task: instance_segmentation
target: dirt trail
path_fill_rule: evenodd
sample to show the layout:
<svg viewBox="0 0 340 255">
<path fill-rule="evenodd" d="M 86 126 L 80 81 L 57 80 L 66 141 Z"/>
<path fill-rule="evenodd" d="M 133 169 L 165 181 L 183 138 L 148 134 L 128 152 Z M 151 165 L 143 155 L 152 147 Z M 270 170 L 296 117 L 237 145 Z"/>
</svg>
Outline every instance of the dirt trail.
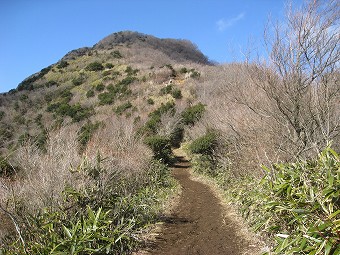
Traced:
<svg viewBox="0 0 340 255">
<path fill-rule="evenodd" d="M 197 181 L 190 179 L 190 163 L 186 160 L 184 156 L 177 156 L 178 162 L 173 169 L 173 175 L 182 187 L 182 192 L 177 205 L 172 211 L 170 216 L 164 218 L 164 223 L 159 234 L 153 242 L 149 243 L 146 254 L 161 255 L 191 255 L 195 254 L 208 255 L 233 255 L 244 254 L 252 246 L 251 243 L 239 234 L 239 230 L 232 220 L 223 215 L 223 209 L 219 200 L 208 186 Z M 256 254 L 255 249 L 253 253 L 246 254 Z"/>
</svg>

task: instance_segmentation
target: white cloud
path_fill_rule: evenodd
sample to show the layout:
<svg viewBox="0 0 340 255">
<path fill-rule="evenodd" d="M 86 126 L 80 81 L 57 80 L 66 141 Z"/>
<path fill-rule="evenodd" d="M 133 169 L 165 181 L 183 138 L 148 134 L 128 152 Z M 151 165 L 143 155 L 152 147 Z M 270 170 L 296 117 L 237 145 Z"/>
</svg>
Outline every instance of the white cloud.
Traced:
<svg viewBox="0 0 340 255">
<path fill-rule="evenodd" d="M 223 31 L 229 27 L 233 26 L 236 23 L 241 20 L 245 17 L 245 12 L 242 12 L 235 17 L 231 18 L 227 20 L 226 20 L 223 18 L 217 21 L 216 24 L 217 27 L 219 31 Z"/>
</svg>

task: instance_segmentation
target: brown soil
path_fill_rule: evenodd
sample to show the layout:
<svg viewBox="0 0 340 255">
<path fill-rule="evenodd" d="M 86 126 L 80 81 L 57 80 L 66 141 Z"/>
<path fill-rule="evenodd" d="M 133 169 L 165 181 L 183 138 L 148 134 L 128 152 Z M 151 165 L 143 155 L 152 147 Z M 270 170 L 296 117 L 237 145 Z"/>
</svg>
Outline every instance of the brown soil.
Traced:
<svg viewBox="0 0 340 255">
<path fill-rule="evenodd" d="M 235 224 L 235 220 L 230 218 L 224 214 L 225 208 L 220 204 L 220 200 L 216 197 L 211 189 L 206 185 L 200 182 L 190 179 L 190 163 L 186 160 L 184 156 L 177 156 L 178 162 L 173 169 L 173 175 L 178 181 L 182 188 L 181 194 L 177 204 L 168 217 L 163 218 L 164 223 L 153 241 L 148 241 L 147 247 L 146 251 L 138 254 L 169 255 L 190 255 L 194 254 L 211 255 L 217 255 L 221 254 L 225 255 L 252 254 L 256 254 L 252 242 L 245 238 L 240 232 L 239 227 Z M 253 252 L 247 253 L 253 248 Z"/>
</svg>

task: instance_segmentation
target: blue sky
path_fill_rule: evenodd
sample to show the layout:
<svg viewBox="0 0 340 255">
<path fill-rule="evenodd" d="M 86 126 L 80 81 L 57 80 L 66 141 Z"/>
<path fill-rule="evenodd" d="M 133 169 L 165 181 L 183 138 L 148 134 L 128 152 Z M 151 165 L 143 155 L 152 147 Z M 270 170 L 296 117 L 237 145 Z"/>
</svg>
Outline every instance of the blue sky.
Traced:
<svg viewBox="0 0 340 255">
<path fill-rule="evenodd" d="M 235 60 L 239 60 L 242 56 L 241 52 L 249 46 L 261 45 L 260 41 L 263 34 L 263 29 L 270 13 L 273 18 L 282 18 L 284 12 L 285 0 L 176 0 L 169 1 L 155 0 L 64 0 L 2 0 L 0 4 L 0 92 L 5 92 L 16 87 L 23 79 L 62 58 L 68 51 L 85 46 L 92 46 L 104 37 L 112 33 L 125 30 L 136 31 L 162 38 L 169 38 L 188 39 L 197 45 L 200 50 L 212 60 L 219 62 L 229 62 Z M 294 0 L 293 3 L 299 3 L 303 0 Z"/>
</svg>

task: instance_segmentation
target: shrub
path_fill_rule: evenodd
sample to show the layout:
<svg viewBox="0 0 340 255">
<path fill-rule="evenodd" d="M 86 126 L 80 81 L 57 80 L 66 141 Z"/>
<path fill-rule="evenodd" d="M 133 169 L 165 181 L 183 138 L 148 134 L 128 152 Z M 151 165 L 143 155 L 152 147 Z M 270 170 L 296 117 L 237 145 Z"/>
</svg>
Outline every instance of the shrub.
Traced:
<svg viewBox="0 0 340 255">
<path fill-rule="evenodd" d="M 115 66 L 111 63 L 106 63 L 105 66 L 105 68 L 110 69 L 114 67 Z"/>
<path fill-rule="evenodd" d="M 102 93 L 98 95 L 99 103 L 101 105 L 112 104 L 114 103 L 114 99 L 115 95 L 114 93 L 107 92 L 103 92 L 105 93 Z"/>
<path fill-rule="evenodd" d="M 20 101 L 24 102 L 28 99 L 28 95 L 24 94 L 22 95 L 21 95 L 19 99 L 20 99 Z"/>
<path fill-rule="evenodd" d="M 41 69 L 41 71 L 27 78 L 18 85 L 17 89 L 18 91 L 25 90 L 33 90 L 34 88 L 34 87 L 33 83 L 37 81 L 37 80 L 41 78 L 51 70 L 52 66 L 51 64 L 50 66 L 49 66 L 45 68 Z"/>
<path fill-rule="evenodd" d="M 172 85 L 168 85 L 166 86 L 162 88 L 161 87 L 160 94 L 161 95 L 165 95 L 171 93 L 171 92 L 173 88 L 173 86 Z"/>
<path fill-rule="evenodd" d="M 25 132 L 21 134 L 18 139 L 18 144 L 22 145 L 29 142 L 31 138 L 31 135 L 27 132 Z"/>
<path fill-rule="evenodd" d="M 170 139 L 167 138 L 162 136 L 156 135 L 152 136 L 150 136 L 145 139 L 145 143 L 150 147 L 154 154 L 154 158 L 158 160 L 160 160 L 165 163 L 170 163 L 172 159 L 172 154 L 170 142 Z"/>
<path fill-rule="evenodd" d="M 78 141 L 80 145 L 80 151 L 83 151 L 85 148 L 87 144 L 96 130 L 99 128 L 100 124 L 99 122 L 94 123 L 88 122 L 86 124 L 82 126 L 78 133 Z"/>
<path fill-rule="evenodd" d="M 68 89 L 63 90 L 60 94 L 61 99 L 62 97 L 62 102 L 67 103 L 70 101 L 71 101 L 71 100 L 73 96 L 72 92 Z"/>
<path fill-rule="evenodd" d="M 184 74 L 188 72 L 188 69 L 185 67 L 184 67 L 180 69 L 180 73 Z"/>
<path fill-rule="evenodd" d="M 200 73 L 197 71 L 193 69 L 189 70 L 191 71 L 190 77 L 196 79 L 200 78 Z"/>
<path fill-rule="evenodd" d="M 88 98 L 96 96 L 95 95 L 95 94 L 94 90 L 90 89 L 91 90 L 87 91 L 86 96 Z"/>
<path fill-rule="evenodd" d="M 0 155 L 0 177 L 9 177 L 15 174 L 16 172 L 15 168 L 8 160 L 8 159 Z"/>
<path fill-rule="evenodd" d="M 69 105 L 68 103 L 62 102 L 64 103 L 59 102 L 57 103 L 51 104 L 47 107 L 47 111 L 50 112 L 54 112 L 58 115 L 63 116 L 67 116 L 71 117 L 74 122 L 78 122 L 91 116 L 93 111 L 89 108 L 82 107 L 79 103 L 74 105 Z"/>
<path fill-rule="evenodd" d="M 49 88 L 50 87 L 59 85 L 58 84 L 56 81 L 52 80 L 51 80 L 45 83 L 45 87 Z"/>
<path fill-rule="evenodd" d="M 125 102 L 127 103 L 123 103 L 123 104 L 116 107 L 116 109 L 114 109 L 114 112 L 119 115 L 121 115 L 123 112 L 132 107 L 132 106 L 131 102 Z"/>
<path fill-rule="evenodd" d="M 181 99 L 182 98 L 182 94 L 180 89 L 176 88 L 175 88 L 171 91 L 171 95 L 176 99 Z"/>
<path fill-rule="evenodd" d="M 2 120 L 5 115 L 5 112 L 4 111 L 0 111 L 0 122 Z"/>
<path fill-rule="evenodd" d="M 177 148 L 179 148 L 183 140 L 184 136 L 184 129 L 182 125 L 176 125 L 174 129 L 171 131 L 170 136 L 171 146 Z"/>
<path fill-rule="evenodd" d="M 43 127 L 42 120 L 43 115 L 40 113 L 39 113 L 34 120 L 34 121 L 39 127 Z"/>
<path fill-rule="evenodd" d="M 213 131 L 208 131 L 206 134 L 200 137 L 195 140 L 190 144 L 189 149 L 192 153 L 205 155 L 212 156 L 217 145 L 217 134 Z"/>
<path fill-rule="evenodd" d="M 46 130 L 44 128 L 35 138 L 33 142 L 34 142 L 34 143 L 37 147 L 39 149 L 43 152 L 46 152 L 46 145 L 48 138 L 48 134 Z"/>
<path fill-rule="evenodd" d="M 147 101 L 148 104 L 153 105 L 154 105 L 154 100 L 152 98 L 148 98 Z"/>
<path fill-rule="evenodd" d="M 67 61 L 61 60 L 57 66 L 58 69 L 61 69 L 67 67 L 69 64 Z"/>
<path fill-rule="evenodd" d="M 101 63 L 97 62 L 93 62 L 89 64 L 85 67 L 86 72 L 87 71 L 99 71 L 104 70 L 104 66 Z"/>
<path fill-rule="evenodd" d="M 113 57 L 114 58 L 119 59 L 123 57 L 119 51 L 117 50 L 113 50 L 115 51 L 111 52 L 111 54 Z"/>
<path fill-rule="evenodd" d="M 139 71 L 139 69 L 134 69 L 130 66 L 128 66 L 125 71 L 127 74 L 127 75 L 132 76 L 136 75 Z"/>
<path fill-rule="evenodd" d="M 203 104 L 199 103 L 198 104 L 187 108 L 181 113 L 182 121 L 185 125 L 194 125 L 198 120 L 202 118 L 203 115 L 205 110 L 205 106 Z"/>
<path fill-rule="evenodd" d="M 72 82 L 74 86 L 78 86 L 82 84 L 86 81 L 86 77 L 84 75 L 80 75 L 79 77 L 72 79 Z"/>
<path fill-rule="evenodd" d="M 14 122 L 15 122 L 21 125 L 24 125 L 26 121 L 24 116 L 22 115 L 17 115 L 13 118 Z"/>
<path fill-rule="evenodd" d="M 95 91 L 103 91 L 105 89 L 105 85 L 101 83 L 97 85 L 95 89 L 97 90 Z"/>
</svg>

